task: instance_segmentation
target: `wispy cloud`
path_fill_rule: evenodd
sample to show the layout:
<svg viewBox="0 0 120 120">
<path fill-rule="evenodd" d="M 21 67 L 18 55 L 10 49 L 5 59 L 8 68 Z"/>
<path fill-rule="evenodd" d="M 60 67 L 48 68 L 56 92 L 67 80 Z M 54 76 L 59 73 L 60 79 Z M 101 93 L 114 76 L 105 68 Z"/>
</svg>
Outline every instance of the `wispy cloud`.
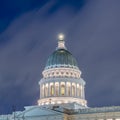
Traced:
<svg viewBox="0 0 120 120">
<path fill-rule="evenodd" d="M 119 36 L 120 26 L 119 20 L 120 18 L 119 12 L 120 10 L 119 5 L 119 1 L 114 2 L 113 0 L 99 1 L 91 0 L 86 3 L 82 9 L 75 14 L 70 7 L 64 7 L 58 10 L 49 16 L 46 14 L 48 10 L 54 3 L 48 3 L 43 7 L 39 10 L 29 11 L 31 12 L 26 13 L 15 20 L 11 24 L 5 32 L 0 35 L 0 39 L 5 39 L 6 41 L 4 44 L 0 45 L 0 94 L 1 94 L 0 98 L 1 104 L 0 111 L 4 111 L 4 109 L 12 109 L 9 107 L 14 104 L 20 108 L 21 108 L 25 105 L 30 105 L 36 103 L 39 96 L 39 87 L 38 83 L 41 77 L 42 77 L 41 73 L 44 68 L 46 61 L 48 57 L 55 48 L 57 44 L 57 35 L 60 31 L 66 34 L 66 43 L 69 49 L 77 59 L 79 65 L 82 72 L 82 76 L 87 83 L 86 88 L 86 96 L 90 105 L 94 106 L 99 105 L 118 104 L 120 100 L 120 96 L 117 94 L 120 90 L 119 86 L 120 80 L 119 82 L 120 74 L 119 76 L 120 66 L 119 62 L 120 60 L 119 50 L 120 52 L 119 43 L 120 34 Z M 21 103 L 21 105 L 18 104 Z"/>
</svg>

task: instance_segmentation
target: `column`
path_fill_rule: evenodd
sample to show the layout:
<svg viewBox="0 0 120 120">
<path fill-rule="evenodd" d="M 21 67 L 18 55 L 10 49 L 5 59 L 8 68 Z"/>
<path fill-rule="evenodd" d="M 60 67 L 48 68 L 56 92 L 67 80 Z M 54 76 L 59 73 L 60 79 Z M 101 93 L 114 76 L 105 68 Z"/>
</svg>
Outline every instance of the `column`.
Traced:
<svg viewBox="0 0 120 120">
<path fill-rule="evenodd" d="M 80 83 L 80 96 L 81 94 L 80 98 L 82 98 L 82 85 Z"/>
<path fill-rule="evenodd" d="M 56 83 L 54 81 L 54 96 L 56 96 Z"/>
<path fill-rule="evenodd" d="M 85 99 L 85 89 L 83 85 L 83 99 Z"/>
<path fill-rule="evenodd" d="M 66 82 L 65 83 L 65 96 L 67 95 L 66 92 L 67 94 L 67 89 Z"/>
<path fill-rule="evenodd" d="M 83 100 L 83 85 L 81 85 L 81 97 Z"/>
<path fill-rule="evenodd" d="M 72 96 L 72 83 L 70 81 L 70 96 Z"/>
<path fill-rule="evenodd" d="M 76 82 L 76 97 L 78 97 L 78 87 Z"/>
<path fill-rule="evenodd" d="M 48 98 L 50 95 L 50 83 L 48 83 Z"/>
<path fill-rule="evenodd" d="M 55 96 L 55 82 L 53 82 L 53 86 L 54 90 L 53 89 L 54 93 L 53 96 Z"/>
<path fill-rule="evenodd" d="M 75 82 L 75 98 L 77 95 L 77 84 Z"/>
<path fill-rule="evenodd" d="M 59 94 L 59 82 L 55 82 L 55 96 L 57 96 L 58 98 Z"/>
<path fill-rule="evenodd" d="M 61 96 L 61 91 L 60 93 L 61 89 L 61 85 L 59 81 L 59 96 Z"/>
<path fill-rule="evenodd" d="M 45 95 L 45 87 L 46 87 L 44 83 L 44 89 L 43 87 L 44 91 L 44 95 L 43 98 L 47 97 Z"/>
</svg>

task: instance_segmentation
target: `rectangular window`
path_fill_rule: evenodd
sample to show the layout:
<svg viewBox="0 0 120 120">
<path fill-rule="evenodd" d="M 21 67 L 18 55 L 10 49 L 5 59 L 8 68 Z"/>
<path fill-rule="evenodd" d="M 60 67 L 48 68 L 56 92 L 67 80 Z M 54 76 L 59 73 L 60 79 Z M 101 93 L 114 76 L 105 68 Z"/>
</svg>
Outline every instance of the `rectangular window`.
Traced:
<svg viewBox="0 0 120 120">
<path fill-rule="evenodd" d="M 53 96 L 54 94 L 54 87 L 53 83 L 50 83 L 50 95 Z"/>
<path fill-rule="evenodd" d="M 55 92 L 56 96 L 59 96 L 59 83 L 57 83 L 59 82 L 55 83 Z"/>
<path fill-rule="evenodd" d="M 67 96 L 70 96 L 71 85 L 70 82 L 67 82 L 66 86 L 66 90 Z"/>
<path fill-rule="evenodd" d="M 65 83 L 63 82 L 61 82 L 61 95 L 65 95 Z"/>
</svg>

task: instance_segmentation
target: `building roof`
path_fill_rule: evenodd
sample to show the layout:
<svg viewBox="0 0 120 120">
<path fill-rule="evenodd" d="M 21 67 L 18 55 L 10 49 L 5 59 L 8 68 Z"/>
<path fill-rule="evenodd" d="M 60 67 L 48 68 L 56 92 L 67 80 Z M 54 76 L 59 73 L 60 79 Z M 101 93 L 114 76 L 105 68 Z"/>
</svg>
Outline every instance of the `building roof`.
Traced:
<svg viewBox="0 0 120 120">
<path fill-rule="evenodd" d="M 67 67 L 70 68 L 68 67 L 73 68 L 78 68 L 78 66 L 76 60 L 68 50 L 64 49 L 58 49 L 54 51 L 49 57 L 46 64 L 45 69 L 59 67 Z"/>
<path fill-rule="evenodd" d="M 24 111 L 16 115 L 16 117 L 18 117 L 19 118 L 24 116 L 25 117 L 32 117 L 45 116 L 59 115 L 60 115 L 64 114 L 61 112 L 46 108 L 38 106 L 26 106 Z"/>
</svg>

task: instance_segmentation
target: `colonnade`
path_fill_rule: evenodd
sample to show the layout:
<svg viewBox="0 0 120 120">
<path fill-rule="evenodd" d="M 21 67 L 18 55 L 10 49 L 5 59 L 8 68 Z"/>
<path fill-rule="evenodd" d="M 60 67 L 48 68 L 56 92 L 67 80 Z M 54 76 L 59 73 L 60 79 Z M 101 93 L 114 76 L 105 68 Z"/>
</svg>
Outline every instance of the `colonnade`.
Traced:
<svg viewBox="0 0 120 120">
<path fill-rule="evenodd" d="M 84 99 L 85 96 L 83 95 L 85 94 L 84 90 L 84 86 L 78 83 L 70 82 L 64 82 L 60 81 L 62 82 L 53 82 L 40 84 L 40 96 L 41 98 L 54 97 L 54 96 L 57 97 L 61 96 L 72 97 L 77 97 L 83 99 Z"/>
</svg>

